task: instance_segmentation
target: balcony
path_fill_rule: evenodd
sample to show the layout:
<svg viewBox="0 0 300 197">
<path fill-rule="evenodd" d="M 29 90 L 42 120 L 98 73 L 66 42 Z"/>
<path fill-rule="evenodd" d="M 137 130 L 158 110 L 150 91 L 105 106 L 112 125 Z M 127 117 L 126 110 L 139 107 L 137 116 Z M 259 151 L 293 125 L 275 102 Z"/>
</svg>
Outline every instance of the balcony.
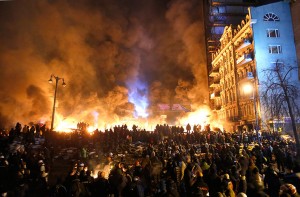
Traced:
<svg viewBox="0 0 300 197">
<path fill-rule="evenodd" d="M 218 75 L 219 75 L 219 67 L 214 67 L 209 74 L 210 77 L 214 77 Z"/>
<path fill-rule="evenodd" d="M 211 88 L 215 88 L 219 86 L 220 84 L 220 79 L 216 79 L 216 80 L 211 81 L 210 86 Z"/>
<path fill-rule="evenodd" d="M 237 51 L 242 51 L 242 49 L 244 49 L 252 44 L 252 42 L 250 38 L 246 38 L 236 50 Z"/>
<path fill-rule="evenodd" d="M 214 82 L 209 85 L 211 86 L 209 87 L 214 88 L 219 86 L 219 83 L 215 82 Z"/>
<path fill-rule="evenodd" d="M 240 66 L 250 62 L 253 60 L 253 53 L 247 53 L 245 54 L 244 54 L 236 60 L 237 67 L 238 66 Z"/>
<path fill-rule="evenodd" d="M 216 52 L 217 48 L 216 46 L 208 46 L 208 51 L 209 53 L 213 53 Z"/>
</svg>

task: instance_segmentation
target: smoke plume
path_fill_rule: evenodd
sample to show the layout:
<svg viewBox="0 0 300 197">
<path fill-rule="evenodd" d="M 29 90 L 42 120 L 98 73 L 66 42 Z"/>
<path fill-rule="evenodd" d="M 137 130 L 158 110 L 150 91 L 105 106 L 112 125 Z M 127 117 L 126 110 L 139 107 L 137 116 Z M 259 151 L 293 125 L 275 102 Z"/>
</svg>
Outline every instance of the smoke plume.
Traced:
<svg viewBox="0 0 300 197">
<path fill-rule="evenodd" d="M 138 116 L 137 105 L 142 102 L 146 117 L 153 118 L 160 116 L 156 104 L 163 103 L 172 103 L 191 104 L 194 109 L 204 104 L 208 96 L 207 87 L 207 79 L 202 0 L 194 0 L 78 0 L 74 1 L 66 0 L 27 0 L 0 1 L 0 69 L 0 127 L 8 127 L 13 125 L 18 121 L 24 124 L 31 122 L 50 121 L 51 117 L 55 84 L 48 83 L 51 73 L 64 79 L 68 86 L 62 87 L 62 80 L 58 81 L 56 112 L 58 116 L 79 121 L 94 121 L 96 113 L 99 121 L 110 123 L 130 117 Z"/>
</svg>

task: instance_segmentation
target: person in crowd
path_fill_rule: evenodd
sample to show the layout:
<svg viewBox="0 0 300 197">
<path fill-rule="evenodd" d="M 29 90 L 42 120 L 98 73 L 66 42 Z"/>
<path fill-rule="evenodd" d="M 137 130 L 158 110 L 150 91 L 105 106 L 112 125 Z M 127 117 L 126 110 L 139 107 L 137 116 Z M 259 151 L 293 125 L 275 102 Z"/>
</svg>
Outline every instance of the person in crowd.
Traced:
<svg viewBox="0 0 300 197">
<path fill-rule="evenodd" d="M 78 174 L 73 175 L 75 176 L 73 180 L 72 180 L 69 188 L 68 189 L 68 196 L 80 197 L 81 196 L 88 196 L 88 194 L 84 185 L 80 180 L 78 176 L 76 175 Z"/>
<path fill-rule="evenodd" d="M 296 187 L 294 185 L 287 183 L 288 184 L 284 184 L 280 186 L 280 195 L 278 196 L 283 197 L 300 197 L 299 193 L 297 191 Z"/>
<path fill-rule="evenodd" d="M 10 130 L 9 135 L 0 134 L 0 187 L 1 195 L 14 196 L 34 196 L 38 194 L 44 196 L 107 196 L 111 195 L 118 196 L 206 196 L 269 196 L 273 197 L 280 196 L 299 196 L 298 191 L 300 181 L 298 175 L 300 171 L 299 165 L 295 152 L 295 143 L 291 141 L 284 141 L 274 134 L 262 132 L 259 144 L 254 134 L 245 130 L 243 134 L 219 130 L 214 131 L 207 125 L 201 130 L 195 128 L 186 134 L 182 126 L 157 125 L 154 132 L 140 129 L 136 124 L 135 130 L 129 130 L 127 126 L 117 126 L 103 132 L 99 130 L 95 131 L 93 136 L 78 132 L 66 134 L 60 134 L 53 132 L 48 132 L 46 126 L 40 127 L 35 124 L 22 125 L 18 122 L 15 127 Z M 52 154 L 71 146 L 77 147 L 75 153 L 82 152 L 83 157 L 75 157 L 67 159 L 74 164 L 63 169 L 64 177 L 59 181 L 48 181 L 59 173 L 53 173 L 59 160 L 54 160 Z M 91 171 L 93 162 L 102 167 L 96 179 L 93 178 Z M 88 153 L 96 152 L 99 157 L 92 158 Z M 39 143 L 45 137 L 45 144 Z M 128 136 L 132 137 L 131 141 L 126 140 Z M 68 167 L 72 169 L 67 173 Z"/>
<path fill-rule="evenodd" d="M 203 179 L 203 174 L 201 169 L 198 169 L 195 173 L 194 181 L 192 186 L 191 189 L 192 196 L 207 196 L 209 188 L 208 189 L 208 185 Z"/>
<path fill-rule="evenodd" d="M 143 184 L 140 178 L 141 177 L 135 176 L 134 176 L 132 180 L 130 179 L 127 184 L 127 185 L 124 189 L 123 196 L 138 197 L 144 197 L 144 189 Z"/>
<path fill-rule="evenodd" d="M 64 185 L 62 179 L 62 177 L 58 177 L 56 183 L 52 189 L 51 188 L 52 192 L 50 195 L 54 197 L 66 197 L 68 193 L 67 194 L 67 189 Z"/>
<path fill-rule="evenodd" d="M 267 192 L 269 196 L 276 197 L 280 196 L 279 195 L 279 192 L 281 184 L 280 177 L 278 173 L 275 168 L 274 164 L 273 163 L 269 163 L 268 167 L 265 170 L 264 175 L 265 173 L 264 182 L 264 187 L 265 187 Z"/>
<path fill-rule="evenodd" d="M 92 196 L 95 197 L 101 196 L 105 197 L 109 196 L 109 192 L 110 192 L 109 188 L 109 183 L 107 179 L 105 177 L 105 173 L 102 171 L 98 171 L 98 176 L 92 184 Z"/>
<path fill-rule="evenodd" d="M 166 193 L 165 193 L 160 196 L 165 197 L 180 197 L 179 193 L 178 193 L 176 184 L 172 179 L 168 179 L 166 183 Z"/>
</svg>

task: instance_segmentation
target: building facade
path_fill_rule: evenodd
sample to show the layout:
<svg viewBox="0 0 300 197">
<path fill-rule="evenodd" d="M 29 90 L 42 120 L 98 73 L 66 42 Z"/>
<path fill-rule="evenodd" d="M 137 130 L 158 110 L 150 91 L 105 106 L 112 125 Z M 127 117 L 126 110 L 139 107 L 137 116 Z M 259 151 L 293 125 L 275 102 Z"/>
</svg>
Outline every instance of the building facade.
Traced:
<svg viewBox="0 0 300 197">
<path fill-rule="evenodd" d="M 238 25 L 242 19 L 244 19 L 246 14 L 248 13 L 248 7 L 258 5 L 260 1 L 240 0 L 206 0 L 204 6 L 205 4 L 205 14 L 207 17 L 205 21 L 206 31 L 206 46 L 208 66 L 210 69 L 212 58 L 212 54 L 216 52 L 220 46 L 220 39 L 226 26 L 231 25 L 234 27 Z"/>
<path fill-rule="evenodd" d="M 212 54 L 216 52 L 220 46 L 220 42 L 219 41 L 221 37 L 226 26 L 231 25 L 235 28 L 239 25 L 241 20 L 243 20 L 248 12 L 248 7 L 253 6 L 257 6 L 266 4 L 274 2 L 282 1 L 284 0 L 204 0 L 204 12 L 207 17 L 205 21 L 206 37 L 206 42 L 207 62 L 209 69 L 211 66 Z"/>
<path fill-rule="evenodd" d="M 261 81 L 272 80 L 264 78 L 264 71 L 278 62 L 288 65 L 294 65 L 297 63 L 294 40 L 289 3 L 287 2 L 278 2 L 256 7 L 249 7 L 247 15 L 235 29 L 231 26 L 226 26 L 220 40 L 220 48 L 212 56 L 212 68 L 209 74 L 210 80 L 210 98 L 213 110 L 227 130 L 246 130 L 261 129 L 258 127 L 267 127 L 269 123 L 269 118 L 264 113 L 265 109 L 261 104 L 261 95 L 263 90 L 259 84 Z M 297 75 L 293 74 L 292 78 L 298 80 Z M 249 89 L 249 84 L 252 89 Z"/>
</svg>

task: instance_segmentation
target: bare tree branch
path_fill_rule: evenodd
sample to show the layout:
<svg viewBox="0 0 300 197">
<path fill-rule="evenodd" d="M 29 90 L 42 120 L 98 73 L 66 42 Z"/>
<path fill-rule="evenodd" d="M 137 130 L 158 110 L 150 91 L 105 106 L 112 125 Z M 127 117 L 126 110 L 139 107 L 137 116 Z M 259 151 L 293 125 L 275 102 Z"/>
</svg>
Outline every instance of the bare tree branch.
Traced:
<svg viewBox="0 0 300 197">
<path fill-rule="evenodd" d="M 261 81 L 262 89 L 261 102 L 265 110 L 265 114 L 272 120 L 277 119 L 281 119 L 285 117 L 290 117 L 292 125 L 293 131 L 295 137 L 297 149 L 297 154 L 300 158 L 300 145 L 296 125 L 296 120 L 300 114 L 299 104 L 296 102 L 299 98 L 299 87 L 295 85 L 295 83 L 292 78 L 292 71 L 299 68 L 296 67 L 285 65 L 277 61 L 274 67 L 266 69 L 263 71 L 266 81 Z"/>
</svg>

